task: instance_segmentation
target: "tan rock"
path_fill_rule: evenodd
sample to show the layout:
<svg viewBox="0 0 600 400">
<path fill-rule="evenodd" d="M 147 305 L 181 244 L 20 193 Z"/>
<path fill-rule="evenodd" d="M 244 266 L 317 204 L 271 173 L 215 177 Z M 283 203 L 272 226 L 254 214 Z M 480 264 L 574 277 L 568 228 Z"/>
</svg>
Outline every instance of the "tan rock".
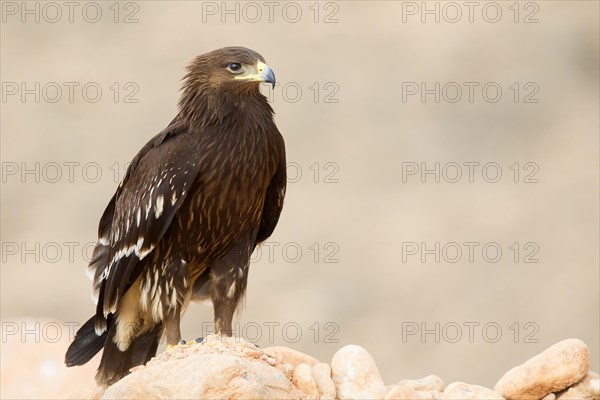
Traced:
<svg viewBox="0 0 600 400">
<path fill-rule="evenodd" d="M 441 399 L 446 400 L 503 400 L 503 396 L 491 389 L 476 385 L 459 382 L 454 382 L 447 386 L 441 396 Z"/>
<path fill-rule="evenodd" d="M 599 375 L 595 373 L 590 371 L 586 375 L 583 379 L 574 385 L 567 389 L 557 394 L 556 398 L 560 400 L 599 400 L 600 396 L 594 393 L 595 391 L 594 385 L 598 386 L 599 379 L 598 381 Z"/>
<path fill-rule="evenodd" d="M 383 399 L 385 392 L 385 386 L 374 360 L 368 352 L 363 348 L 356 345 L 347 345 L 336 352 L 331 362 L 332 378 L 336 388 L 337 398 L 342 399 Z"/>
<path fill-rule="evenodd" d="M 294 370 L 292 382 L 297 388 L 301 390 L 305 393 L 311 396 L 318 396 L 319 394 L 318 388 L 313 376 L 311 368 L 308 364 L 304 363 L 300 363 Z"/>
<path fill-rule="evenodd" d="M 442 379 L 435 375 L 429 375 L 423 378 L 411 380 L 407 379 L 402 380 L 397 384 L 406 386 L 412 388 L 416 390 L 424 390 L 428 391 L 435 390 L 442 392 L 445 390 L 446 386 Z"/>
<path fill-rule="evenodd" d="M 265 354 L 244 343 L 221 341 L 213 341 L 190 346 L 179 346 L 171 351 L 167 351 L 150 361 L 146 366 L 138 367 L 130 374 L 109 388 L 108 388 L 102 399 L 159 398 L 163 399 L 176 398 L 197 399 L 206 398 L 250 398 L 273 399 L 298 399 L 306 396 L 293 386 L 287 377 L 277 368 L 273 366 L 262 357 Z"/>
<path fill-rule="evenodd" d="M 587 372 L 589 365 L 589 351 L 585 343 L 578 339 L 566 339 L 552 346 L 543 352 L 530 359 L 523 364 L 508 371 L 498 382 L 495 387 L 496 391 L 508 399 L 529 400 L 535 400 L 540 399 L 550 393 L 562 390 L 581 380 Z"/>
<path fill-rule="evenodd" d="M 442 392 L 441 392 L 437 390 L 425 390 L 423 391 L 418 391 L 418 392 L 423 400 L 438 400 L 442 398 Z"/>
<path fill-rule="evenodd" d="M 589 395 L 588 390 L 583 390 L 579 387 L 572 387 L 568 389 L 563 391 L 557 396 L 554 397 L 559 400 L 588 400 L 593 399 Z"/>
<path fill-rule="evenodd" d="M 271 357 L 275 359 L 279 363 L 284 364 L 289 363 L 295 368 L 301 363 L 305 363 L 312 367 L 320 362 L 317 359 L 301 352 L 282 346 L 274 346 L 263 349 L 263 351 Z"/>
<path fill-rule="evenodd" d="M 336 391 L 335 386 L 331 377 L 331 369 L 329 365 L 325 363 L 320 363 L 312 367 L 313 376 L 317 386 L 318 390 L 322 400 L 329 399 L 336 399 Z"/>
<path fill-rule="evenodd" d="M 543 398 L 540 400 L 554 400 L 556 399 L 556 395 L 553 393 L 551 393 L 547 395 Z"/>
<path fill-rule="evenodd" d="M 600 379 L 593 379 L 590 383 L 590 391 L 592 396 L 594 400 L 600 400 Z"/>
<path fill-rule="evenodd" d="M 388 392 L 385 396 L 385 400 L 416 400 L 423 399 L 421 393 L 410 387 L 400 384 L 393 386 Z"/>
<path fill-rule="evenodd" d="M 294 367 L 292 364 L 288 363 L 282 365 L 281 364 L 277 364 L 277 365 L 281 371 L 282 370 L 286 376 L 291 381 L 293 378 Z"/>
</svg>

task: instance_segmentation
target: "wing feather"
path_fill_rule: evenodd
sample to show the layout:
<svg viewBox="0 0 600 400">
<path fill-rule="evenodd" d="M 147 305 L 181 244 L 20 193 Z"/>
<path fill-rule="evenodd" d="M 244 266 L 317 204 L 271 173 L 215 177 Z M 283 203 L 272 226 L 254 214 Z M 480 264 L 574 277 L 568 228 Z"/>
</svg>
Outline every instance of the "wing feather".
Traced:
<svg viewBox="0 0 600 400">
<path fill-rule="evenodd" d="M 98 243 L 95 248 L 88 270 L 94 273 L 93 291 L 98 298 L 96 331 L 101 331 L 105 326 L 106 317 L 115 311 L 120 298 L 140 274 L 140 261 L 150 255 L 169 227 L 199 172 L 200 166 L 192 160 L 197 159 L 198 141 L 189 137 L 186 126 L 174 121 L 170 126 L 147 143 L 132 161 L 124 178 L 106 209 L 100 222 Z"/>
<path fill-rule="evenodd" d="M 281 136 L 276 150 L 279 155 L 279 163 L 276 171 L 270 182 L 266 192 L 265 200 L 261 217 L 261 221 L 257 235 L 256 244 L 260 243 L 267 239 L 273 232 L 278 222 L 283 206 L 287 183 L 287 176 L 286 169 L 287 167 L 285 155 L 285 146 Z"/>
</svg>

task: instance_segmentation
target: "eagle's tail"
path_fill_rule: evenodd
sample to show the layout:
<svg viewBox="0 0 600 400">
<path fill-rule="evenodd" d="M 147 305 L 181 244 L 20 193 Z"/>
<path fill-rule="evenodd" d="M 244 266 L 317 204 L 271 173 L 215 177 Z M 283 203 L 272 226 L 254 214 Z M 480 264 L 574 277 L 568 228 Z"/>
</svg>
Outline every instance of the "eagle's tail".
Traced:
<svg viewBox="0 0 600 400">
<path fill-rule="evenodd" d="M 95 333 L 95 316 L 89 319 L 78 331 L 73 342 L 68 348 L 65 358 L 65 363 L 68 367 L 82 365 L 86 363 L 104 348 L 100 364 L 96 376 L 96 380 L 99 385 L 108 386 L 113 384 L 128 374 L 130 369 L 136 366 L 144 364 L 155 355 L 163 330 L 163 324 L 157 324 L 134 337 L 126 351 L 121 351 L 112 340 L 107 340 L 115 335 L 117 324 L 112 323 L 112 315 L 108 316 L 108 329 L 100 336 Z"/>
<path fill-rule="evenodd" d="M 95 378 L 98 385 L 108 386 L 113 384 L 128 374 L 131 368 L 140 365 L 146 364 L 156 353 L 159 342 L 163 332 L 163 324 L 159 323 L 132 338 L 129 346 L 125 351 L 120 350 L 112 340 L 105 340 L 104 349 L 100 364 Z M 116 323 L 108 328 L 108 337 L 113 337 L 116 329 Z"/>
<path fill-rule="evenodd" d="M 106 331 L 101 335 L 97 335 L 95 331 L 95 322 L 96 316 L 93 316 L 78 330 L 73 341 L 66 352 L 65 359 L 65 363 L 67 367 L 82 365 L 88 362 L 92 358 L 104 347 L 107 335 Z"/>
</svg>

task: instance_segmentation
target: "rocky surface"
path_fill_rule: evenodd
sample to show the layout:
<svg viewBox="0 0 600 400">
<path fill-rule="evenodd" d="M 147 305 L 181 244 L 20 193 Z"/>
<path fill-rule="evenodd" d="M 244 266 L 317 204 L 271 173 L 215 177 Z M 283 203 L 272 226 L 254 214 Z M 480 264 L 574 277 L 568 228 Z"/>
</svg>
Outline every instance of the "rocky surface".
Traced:
<svg viewBox="0 0 600 400">
<path fill-rule="evenodd" d="M 589 372 L 581 381 L 569 388 L 557 394 L 555 398 L 562 400 L 600 400 L 600 377 L 597 373 Z"/>
<path fill-rule="evenodd" d="M 399 384 L 400 385 L 393 385 L 385 396 L 385 400 L 422 400 L 433 400 L 441 398 L 441 393 L 436 390 L 417 390 L 408 386 L 403 385 Z"/>
<path fill-rule="evenodd" d="M 354 345 L 347 345 L 336 352 L 333 357 L 331 365 L 332 373 L 332 378 L 335 385 L 338 398 L 343 399 L 379 399 L 383 398 L 386 390 L 382 378 L 373 358 L 364 348 Z"/>
<path fill-rule="evenodd" d="M 436 390 L 442 392 L 445 390 L 446 386 L 443 380 L 439 377 L 435 375 L 430 375 L 420 379 L 414 379 L 410 380 L 408 379 L 404 379 L 398 382 L 399 385 L 403 385 L 411 388 L 418 391 L 429 391 Z"/>
<path fill-rule="evenodd" d="M 30 345 L 12 346 L 3 345 L 2 371 L 2 398 L 100 398 L 107 399 L 152 398 L 185 398 L 189 399 L 218 398 L 302 399 L 317 400 L 344 399 L 426 400 L 493 399 L 600 400 L 600 376 L 588 370 L 588 349 L 584 343 L 576 339 L 561 341 L 509 371 L 499 380 L 494 389 L 461 382 L 445 383 L 439 376 L 431 375 L 418 379 L 403 379 L 394 384 L 385 386 L 374 359 L 364 348 L 354 345 L 344 346 L 336 352 L 330 363 L 321 362 L 313 357 L 285 347 L 273 347 L 262 349 L 242 339 L 209 336 L 204 341 L 175 347 L 158 355 L 146 365 L 134 368 L 132 373 L 103 392 L 94 386 L 93 375 L 97 361 L 83 368 L 64 369 L 61 359 L 55 361 L 51 352 Z M 26 375 L 8 366 L 16 363 L 16 358 L 27 361 L 28 369 Z M 62 355 L 67 341 L 57 341 L 56 346 Z M 39 385 L 23 385 L 24 380 L 33 378 Z M 38 371 L 45 377 L 43 381 L 33 375 Z M 28 391 L 23 393 L 15 388 L 26 386 Z M 38 369 L 36 357 L 40 357 L 43 363 Z"/>
<path fill-rule="evenodd" d="M 443 380 L 437 376 L 433 375 L 430 375 L 420 379 L 404 379 L 400 381 L 395 385 L 388 386 L 385 400 L 423 399 L 427 400 L 432 399 L 441 399 L 441 392 L 443 392 L 446 386 Z"/>
<path fill-rule="evenodd" d="M 322 399 L 336 399 L 336 388 L 334 383 L 331 377 L 331 368 L 328 364 L 324 363 L 319 363 L 312 368 L 313 375 Z"/>
<path fill-rule="evenodd" d="M 294 369 L 292 383 L 299 389 L 310 396 L 317 397 L 320 395 L 311 367 L 307 364 L 301 363 Z"/>
<path fill-rule="evenodd" d="M 551 393 L 560 391 L 575 384 L 584 378 L 589 368 L 589 351 L 585 343 L 577 339 L 566 339 L 556 344 L 522 364 L 508 371 L 495 385 L 495 390 L 507 399 L 524 400 L 538 400 Z"/>
<path fill-rule="evenodd" d="M 498 382 L 494 390 L 474 384 L 454 382 L 447 385 L 439 376 L 431 375 L 418 379 L 404 379 L 386 388 L 374 359 L 364 348 L 354 345 L 345 346 L 336 352 L 329 365 L 310 356 L 285 347 L 259 348 L 241 339 L 210 336 L 201 343 L 177 347 L 156 357 L 145 366 L 135 368 L 133 373 L 108 389 L 102 399 L 147 398 L 197 398 L 332 399 L 438 400 L 464 400 L 479 399 L 494 400 L 513 399 L 576 400 L 599 400 L 598 375 L 588 371 L 588 349 L 584 343 L 575 338 L 562 341 L 507 372 Z"/>
<path fill-rule="evenodd" d="M 284 366 L 264 351 L 250 343 L 240 339 L 212 336 L 197 344 L 178 346 L 161 354 L 150 361 L 147 365 L 134 368 L 134 372 L 107 389 L 102 399 L 149 398 L 161 398 L 166 399 L 185 398 L 189 399 L 214 398 L 298 399 L 307 397 L 305 393 L 300 391 L 286 375 Z M 293 375 L 295 379 L 298 375 L 296 369 Z M 301 385 L 305 390 L 308 385 Z"/>
<path fill-rule="evenodd" d="M 313 366 L 319 363 L 319 361 L 313 357 L 292 349 L 286 347 L 280 346 L 275 346 L 264 349 L 265 353 L 281 364 L 290 364 L 292 368 L 296 368 L 300 363 L 305 363 L 311 366 Z"/>
<path fill-rule="evenodd" d="M 502 395 L 490 389 L 481 386 L 459 382 L 453 382 L 444 391 L 441 396 L 441 399 L 446 400 L 503 400 Z"/>
</svg>

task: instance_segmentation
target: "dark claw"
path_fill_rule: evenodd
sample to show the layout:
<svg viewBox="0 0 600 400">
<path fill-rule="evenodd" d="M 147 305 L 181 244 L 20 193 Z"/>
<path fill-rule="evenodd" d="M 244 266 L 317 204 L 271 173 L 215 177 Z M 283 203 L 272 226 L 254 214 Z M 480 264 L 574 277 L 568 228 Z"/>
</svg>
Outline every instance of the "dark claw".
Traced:
<svg viewBox="0 0 600 400">
<path fill-rule="evenodd" d="M 179 343 L 179 345 L 186 345 L 187 344 L 185 340 L 181 340 Z"/>
<path fill-rule="evenodd" d="M 197 343 L 200 343 L 204 341 L 204 338 L 203 337 L 199 337 L 195 339 L 196 344 Z"/>
</svg>

